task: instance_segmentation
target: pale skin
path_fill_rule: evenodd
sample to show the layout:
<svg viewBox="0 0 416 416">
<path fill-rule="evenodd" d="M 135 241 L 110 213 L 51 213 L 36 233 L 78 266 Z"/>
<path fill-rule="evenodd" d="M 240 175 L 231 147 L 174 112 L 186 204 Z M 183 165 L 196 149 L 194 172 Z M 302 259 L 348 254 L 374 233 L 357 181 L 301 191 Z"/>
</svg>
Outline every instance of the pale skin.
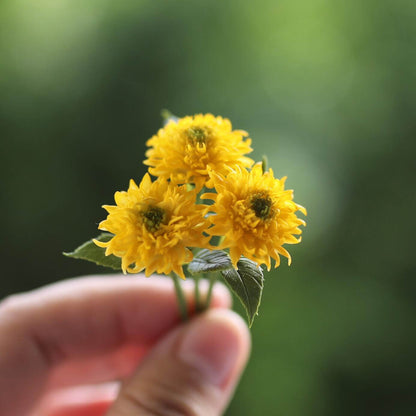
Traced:
<svg viewBox="0 0 416 416">
<path fill-rule="evenodd" d="M 211 309 L 187 323 L 181 323 L 172 282 L 168 278 L 116 276 L 76 278 L 30 292 L 11 296 L 0 303 L 0 415 L 27 416 L 68 416 L 203 415 L 221 415 L 227 407 L 247 361 L 250 350 L 250 336 L 247 327 L 241 318 L 229 309 L 231 301 L 228 291 L 220 284 L 215 285 Z M 192 282 L 188 280 L 184 286 L 190 310 L 193 306 Z"/>
</svg>

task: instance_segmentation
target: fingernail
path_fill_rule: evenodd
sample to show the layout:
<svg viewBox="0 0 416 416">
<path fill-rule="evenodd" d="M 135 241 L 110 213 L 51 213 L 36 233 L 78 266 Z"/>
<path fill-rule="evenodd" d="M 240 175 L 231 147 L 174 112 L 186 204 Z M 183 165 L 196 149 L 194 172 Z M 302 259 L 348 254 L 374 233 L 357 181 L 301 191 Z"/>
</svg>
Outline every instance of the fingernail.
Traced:
<svg viewBox="0 0 416 416">
<path fill-rule="evenodd" d="M 221 311 L 211 311 L 192 321 L 186 331 L 179 347 L 179 355 L 180 359 L 190 366 L 196 369 L 211 383 L 218 386 L 225 384 L 235 368 L 238 361 L 241 361 L 241 356 L 248 343 L 246 339 L 248 332 L 245 326 L 237 316 L 232 312 L 225 310 Z"/>
</svg>

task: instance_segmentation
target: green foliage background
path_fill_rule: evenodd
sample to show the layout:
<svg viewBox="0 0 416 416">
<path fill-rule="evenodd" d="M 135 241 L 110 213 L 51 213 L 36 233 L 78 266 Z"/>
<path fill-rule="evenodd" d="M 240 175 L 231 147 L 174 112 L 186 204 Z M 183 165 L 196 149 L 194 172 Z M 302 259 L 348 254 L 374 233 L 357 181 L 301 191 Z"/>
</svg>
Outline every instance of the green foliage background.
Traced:
<svg viewBox="0 0 416 416">
<path fill-rule="evenodd" d="M 127 188 L 129 178 L 141 179 L 146 140 L 161 126 L 160 110 L 166 107 L 179 116 L 203 111 L 229 117 L 236 128 L 249 130 L 258 160 L 265 152 L 278 177 L 288 175 L 287 185 L 295 189 L 295 200 L 309 209 L 303 244 L 291 248 L 294 264 L 266 275 L 263 303 L 253 328 L 253 357 L 227 415 L 341 416 L 346 415 L 415 415 L 415 320 L 416 298 L 414 246 L 415 222 L 415 77 L 416 3 L 404 0 L 331 1 L 327 0 L 203 1 L 155 1 L 3 0 L 0 5 L 0 140 L 2 273 L 0 297 L 72 276 L 98 272 L 96 266 L 63 257 L 61 251 L 69 251 L 98 233 L 95 226 L 106 216 L 100 205 L 113 203 L 113 192 Z"/>
</svg>

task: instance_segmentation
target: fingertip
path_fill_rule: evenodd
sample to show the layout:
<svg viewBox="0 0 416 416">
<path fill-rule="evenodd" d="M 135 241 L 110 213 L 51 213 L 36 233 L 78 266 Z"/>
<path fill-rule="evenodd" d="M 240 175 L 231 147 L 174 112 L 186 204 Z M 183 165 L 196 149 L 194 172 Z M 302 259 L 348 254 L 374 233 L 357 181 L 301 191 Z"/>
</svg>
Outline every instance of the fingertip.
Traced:
<svg viewBox="0 0 416 416">
<path fill-rule="evenodd" d="M 236 314 L 230 310 L 222 308 L 208 310 L 173 330 L 162 339 L 140 365 L 135 373 L 123 387 L 108 415 L 129 414 L 206 414 L 221 415 L 232 397 L 233 393 L 248 360 L 251 344 L 249 331 L 243 320 Z"/>
<path fill-rule="evenodd" d="M 240 316 L 231 310 L 223 309 L 212 309 L 193 320 L 184 331 L 184 334 L 179 349 L 179 357 L 190 366 L 199 370 L 210 382 L 220 387 L 225 388 L 236 383 L 247 362 L 251 348 L 251 340 L 250 333 L 247 326 Z"/>
</svg>

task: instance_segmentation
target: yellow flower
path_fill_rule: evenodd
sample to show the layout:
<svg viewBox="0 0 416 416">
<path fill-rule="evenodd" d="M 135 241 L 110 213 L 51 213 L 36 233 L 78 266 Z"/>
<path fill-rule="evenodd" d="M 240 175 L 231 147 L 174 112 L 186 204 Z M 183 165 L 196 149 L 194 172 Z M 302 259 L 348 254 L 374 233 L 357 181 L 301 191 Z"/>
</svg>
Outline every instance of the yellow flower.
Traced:
<svg viewBox="0 0 416 416">
<path fill-rule="evenodd" d="M 240 167 L 251 167 L 254 161 L 244 155 L 251 152 L 251 139 L 243 139 L 249 134 L 241 130 L 232 130 L 231 122 L 227 118 L 215 117 L 211 114 L 188 116 L 175 121 L 171 121 L 146 143 L 150 148 L 145 154 L 149 158 L 143 162 L 149 166 L 149 171 L 152 175 L 171 180 L 174 184 L 194 183 L 197 190 L 201 189 L 209 178 L 208 170 L 211 169 L 219 173 L 226 174 L 227 166 L 233 168 Z M 209 182 L 206 186 L 211 187 Z"/>
<path fill-rule="evenodd" d="M 271 266 L 271 258 L 275 259 L 277 267 L 280 263 L 279 254 L 286 256 L 290 265 L 291 257 L 283 245 L 299 243 L 301 239 L 294 235 L 300 235 L 302 231 L 298 227 L 306 223 L 294 214 L 298 210 L 305 214 L 307 210 L 293 201 L 293 191 L 284 189 L 285 178 L 276 180 L 271 169 L 263 174 L 261 164 L 256 164 L 250 172 L 240 168 L 230 171 L 226 177 L 213 171 L 210 173 L 217 193 L 206 193 L 201 198 L 214 200 L 214 204 L 206 209 L 215 214 L 209 217 L 214 226 L 207 231 L 212 235 L 225 236 L 224 240 L 218 248 L 222 249 L 229 248 L 232 262 L 235 267 L 241 255 L 243 255 L 259 264 L 265 264 L 269 271 Z"/>
<path fill-rule="evenodd" d="M 114 234 L 113 238 L 107 242 L 94 241 L 98 246 L 106 248 L 106 255 L 112 254 L 122 259 L 122 272 L 136 273 L 145 270 L 146 277 L 155 272 L 167 275 L 173 271 L 184 279 L 182 265 L 191 261 L 193 257 L 192 252 L 188 247 L 206 247 L 208 238 L 202 234 L 210 224 L 204 217 L 205 205 L 196 205 L 196 191 L 187 191 L 186 186 L 175 186 L 160 178 L 153 183 L 147 173 L 138 187 L 132 179 L 128 191 L 116 192 L 115 197 L 116 206 L 103 206 L 109 213 L 107 219 L 101 222 L 98 228 Z"/>
</svg>

